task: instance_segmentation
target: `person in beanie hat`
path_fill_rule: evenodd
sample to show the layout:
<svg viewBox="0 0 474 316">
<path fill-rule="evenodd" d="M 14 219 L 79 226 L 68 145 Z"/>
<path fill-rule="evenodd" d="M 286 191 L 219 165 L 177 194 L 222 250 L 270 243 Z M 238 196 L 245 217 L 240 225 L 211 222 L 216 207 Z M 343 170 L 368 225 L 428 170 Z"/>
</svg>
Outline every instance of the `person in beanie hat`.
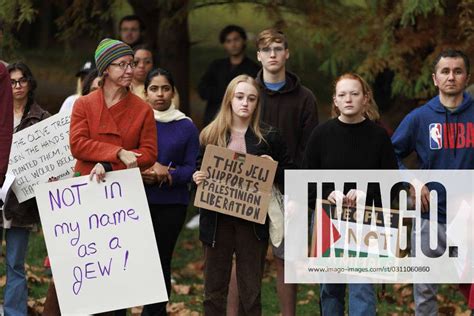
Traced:
<svg viewBox="0 0 474 316">
<path fill-rule="evenodd" d="M 134 54 L 132 49 L 126 44 L 118 40 L 106 38 L 100 42 L 95 52 L 95 56 L 96 66 L 99 72 L 99 75 L 102 75 L 109 65 L 115 60 L 125 56 L 131 56 L 132 58 L 133 67 L 134 68 L 130 67 L 133 75 L 133 69 L 137 66 L 133 62 L 133 58 Z"/>
<path fill-rule="evenodd" d="M 152 166 L 156 160 L 157 155 L 156 128 L 153 113 L 149 105 L 133 94 L 129 90 L 136 64 L 133 59 L 133 52 L 128 45 L 120 41 L 106 38 L 100 42 L 95 53 L 96 68 L 102 76 L 100 88 L 85 96 L 80 97 L 76 102 L 72 112 L 70 134 L 71 152 L 77 160 L 75 170 L 83 175 L 88 174 L 94 175 L 96 179 L 102 179 L 105 175 L 104 164 L 107 170 L 117 170 L 138 167 L 144 170 Z"/>
<path fill-rule="evenodd" d="M 84 175 L 90 175 L 91 181 L 100 181 L 104 179 L 107 171 L 118 170 L 138 167 L 143 171 L 152 167 L 157 160 L 157 136 L 156 125 L 152 109 L 147 103 L 131 92 L 129 88 L 133 77 L 133 72 L 136 66 L 133 57 L 133 51 L 128 45 L 120 41 L 112 39 L 104 39 L 99 44 L 95 52 L 95 59 L 97 70 L 102 76 L 99 89 L 78 98 L 73 108 L 70 127 L 70 146 L 73 157 L 77 159 L 74 171 Z M 114 311 L 114 315 L 125 315 L 125 311 Z"/>
</svg>

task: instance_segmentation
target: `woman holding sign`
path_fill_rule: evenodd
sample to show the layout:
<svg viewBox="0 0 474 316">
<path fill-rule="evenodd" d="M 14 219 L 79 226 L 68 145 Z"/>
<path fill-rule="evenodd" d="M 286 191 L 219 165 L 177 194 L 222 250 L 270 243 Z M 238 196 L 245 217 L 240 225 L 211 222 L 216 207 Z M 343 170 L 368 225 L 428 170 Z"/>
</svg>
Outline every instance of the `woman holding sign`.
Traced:
<svg viewBox="0 0 474 316">
<path fill-rule="evenodd" d="M 79 98 L 75 103 L 71 117 L 70 136 L 71 153 L 77 160 L 75 171 L 83 175 L 89 174 L 99 180 L 105 178 L 105 171 L 138 167 L 143 170 L 152 166 L 156 160 L 157 152 L 156 129 L 152 111 L 147 104 L 131 92 L 129 88 L 132 81 L 134 69 L 137 65 L 133 58 L 133 52 L 131 48 L 121 41 L 110 39 L 103 39 L 95 51 L 95 59 L 98 72 L 102 76 L 101 87 L 87 95 Z"/>
<path fill-rule="evenodd" d="M 175 86 L 171 73 L 163 69 L 156 69 L 149 72 L 144 82 L 146 99 L 153 109 L 160 148 L 157 161 L 151 168 L 142 172 L 146 192 L 166 286 L 169 297 L 171 289 L 171 260 L 175 245 L 185 220 L 187 207 L 189 203 L 189 194 L 188 185 L 196 168 L 196 161 L 199 149 L 198 131 L 191 119 L 181 112 L 175 109 L 173 101 Z M 166 308 L 167 302 L 163 302 L 144 306 L 143 315 L 167 315 Z"/>
<path fill-rule="evenodd" d="M 78 99 L 74 105 L 71 117 L 70 134 L 71 153 L 77 160 L 75 171 L 83 175 L 89 175 L 99 181 L 104 179 L 106 171 L 118 170 L 138 167 L 142 170 L 148 169 L 155 163 L 157 156 L 157 133 L 152 111 L 149 105 L 131 92 L 129 88 L 133 77 L 133 72 L 137 64 L 133 59 L 133 51 L 128 45 L 120 41 L 111 39 L 104 39 L 99 44 L 95 52 L 95 60 L 98 72 L 101 77 L 100 88 Z M 115 315 L 125 315 L 125 311 L 116 311 Z"/>
<path fill-rule="evenodd" d="M 5 315 L 27 315 L 27 301 L 28 297 L 24 266 L 27 249 L 30 229 L 39 223 L 39 215 L 35 198 L 19 203 L 14 193 L 11 192 L 4 207 L 3 215 L 0 219 L 2 227 L 5 229 L 6 251 L 6 270 L 7 280 L 4 293 L 4 311 Z M 39 106 L 34 99 L 34 92 L 37 85 L 32 73 L 28 66 L 21 62 L 11 64 L 7 67 L 10 76 L 12 92 L 13 92 L 13 108 L 14 116 L 13 129 L 14 133 L 27 128 L 51 116 L 50 114 Z"/>
<path fill-rule="evenodd" d="M 228 215 L 201 209 L 200 214 L 200 239 L 204 245 L 205 265 L 204 269 L 205 285 L 204 311 L 206 315 L 226 315 L 226 302 L 234 252 L 236 257 L 237 282 L 240 300 L 240 313 L 248 315 L 261 315 L 261 283 L 269 236 L 268 217 L 265 224 L 259 224 Z M 219 112 L 216 117 L 200 134 L 200 142 L 203 150 L 209 144 L 224 147 L 238 152 L 255 155 L 278 161 L 278 166 L 275 178 L 276 183 L 283 185 L 284 169 L 291 166 L 290 159 L 286 152 L 286 146 L 279 134 L 275 129 L 260 123 L 260 110 L 261 104 L 259 88 L 254 79 L 246 75 L 240 75 L 233 79 L 227 87 Z M 207 175 L 204 171 L 196 171 L 193 176 L 194 181 L 198 186 L 206 179 Z"/>
<path fill-rule="evenodd" d="M 303 165 L 304 169 L 398 169 L 397 163 L 390 139 L 387 133 L 384 129 L 373 122 L 379 119 L 379 113 L 370 88 L 363 78 L 356 74 L 345 74 L 336 79 L 332 107 L 333 119 L 315 128 L 308 142 Z M 373 284 L 349 284 L 349 315 L 376 315 L 376 299 Z M 321 284 L 321 299 L 322 315 L 344 315 L 345 307 L 345 284 Z M 329 192 L 323 192 L 323 197 L 335 204 L 338 198 L 343 200 L 344 205 L 355 206 L 357 201 L 357 191 L 353 189 L 346 192 L 333 191 Z"/>
</svg>

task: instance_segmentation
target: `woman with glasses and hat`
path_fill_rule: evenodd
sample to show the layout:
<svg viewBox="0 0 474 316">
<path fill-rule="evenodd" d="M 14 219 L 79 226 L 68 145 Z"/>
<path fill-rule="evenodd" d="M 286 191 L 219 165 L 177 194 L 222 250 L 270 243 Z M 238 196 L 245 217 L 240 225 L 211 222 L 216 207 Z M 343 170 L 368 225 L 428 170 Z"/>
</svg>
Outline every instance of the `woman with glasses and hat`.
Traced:
<svg viewBox="0 0 474 316">
<path fill-rule="evenodd" d="M 128 45 L 120 41 L 111 39 L 104 39 L 99 44 L 95 52 L 95 60 L 98 72 L 101 77 L 100 88 L 80 98 L 76 101 L 72 112 L 70 130 L 70 143 L 72 156 L 77 159 L 75 171 L 83 175 L 90 175 L 91 180 L 100 181 L 104 179 L 106 171 L 116 170 L 139 167 L 143 171 L 153 166 L 157 159 L 157 132 L 153 112 L 150 106 L 129 90 L 136 64 L 133 58 L 133 51 Z M 116 311 L 114 315 L 125 315 L 124 311 Z"/>
<path fill-rule="evenodd" d="M 11 191 L 3 210 L 3 214 L 0 218 L 1 227 L 5 230 L 6 252 L 6 271 L 7 279 L 4 291 L 4 302 L 3 307 L 5 315 L 27 315 L 27 307 L 28 293 L 24 267 L 30 231 L 39 223 L 39 215 L 35 198 L 19 203 L 15 194 Z M 37 85 L 32 73 L 28 66 L 21 62 L 9 64 L 7 69 L 10 76 L 13 99 L 13 111 L 14 115 L 13 128 L 14 133 L 29 127 L 51 116 L 50 114 L 39 106 L 34 99 L 34 92 Z"/>
<path fill-rule="evenodd" d="M 143 170 L 150 168 L 156 160 L 157 154 L 157 136 L 153 113 L 149 105 L 131 92 L 129 88 L 133 77 L 133 71 L 136 65 L 133 59 L 133 52 L 129 46 L 119 40 L 105 39 L 100 42 L 95 53 L 96 66 L 101 76 L 100 88 L 85 96 L 79 98 L 76 102 L 72 112 L 70 132 L 70 142 L 72 155 L 78 160 L 74 170 L 82 175 L 89 174 L 99 180 L 103 179 L 106 171 L 138 167 Z"/>
</svg>

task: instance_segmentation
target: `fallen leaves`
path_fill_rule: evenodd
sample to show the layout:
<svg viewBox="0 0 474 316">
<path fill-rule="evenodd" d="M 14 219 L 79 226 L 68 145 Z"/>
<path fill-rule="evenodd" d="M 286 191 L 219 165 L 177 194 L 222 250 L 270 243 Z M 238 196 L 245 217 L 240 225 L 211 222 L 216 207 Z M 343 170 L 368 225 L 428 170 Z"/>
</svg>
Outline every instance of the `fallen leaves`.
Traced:
<svg viewBox="0 0 474 316">
<path fill-rule="evenodd" d="M 306 292 L 306 298 L 301 300 L 297 301 L 297 305 L 306 305 L 312 303 L 315 297 L 315 292 L 312 290 L 310 290 Z"/>
<path fill-rule="evenodd" d="M 187 295 L 191 293 L 191 285 L 185 285 L 173 284 L 172 287 L 175 293 L 181 295 Z"/>
<path fill-rule="evenodd" d="M 179 271 L 179 275 L 183 277 L 184 278 L 196 278 L 203 279 L 203 269 L 204 263 L 201 261 L 195 261 L 197 262 L 193 262 L 189 263 L 183 268 Z"/>
<path fill-rule="evenodd" d="M 385 300 L 387 305 L 391 306 L 396 305 L 395 309 L 399 312 L 391 313 L 389 314 L 393 316 L 413 315 L 415 311 L 415 305 L 413 295 L 413 284 L 392 284 L 394 285 L 386 284 L 387 291 L 379 297 L 378 309 Z M 439 285 L 437 297 L 439 315 L 445 316 L 458 315 L 466 316 L 471 315 L 471 311 L 467 309 L 466 303 L 460 293 L 457 285 L 452 284 L 450 285 Z"/>
<path fill-rule="evenodd" d="M 167 305 L 167 311 L 169 315 L 170 316 L 199 316 L 200 314 L 196 311 L 192 311 L 186 308 L 185 304 L 184 302 L 180 302 L 178 303 L 171 303 Z"/>
<path fill-rule="evenodd" d="M 45 300 L 46 302 L 46 297 L 44 297 L 39 299 L 33 300 L 35 299 L 29 299 L 27 303 L 28 311 L 28 315 L 31 316 L 39 316 L 43 314 L 44 306 Z"/>
<path fill-rule="evenodd" d="M 45 284 L 49 284 L 50 278 L 44 275 L 44 268 L 39 266 L 31 266 L 26 264 L 25 266 L 27 282 L 29 287 L 37 286 Z M 47 297 L 43 297 L 38 299 L 29 298 L 27 303 L 28 309 L 28 316 L 40 316 L 43 314 L 44 306 Z M 0 277 L 0 284 L 5 282 L 4 277 Z"/>
</svg>

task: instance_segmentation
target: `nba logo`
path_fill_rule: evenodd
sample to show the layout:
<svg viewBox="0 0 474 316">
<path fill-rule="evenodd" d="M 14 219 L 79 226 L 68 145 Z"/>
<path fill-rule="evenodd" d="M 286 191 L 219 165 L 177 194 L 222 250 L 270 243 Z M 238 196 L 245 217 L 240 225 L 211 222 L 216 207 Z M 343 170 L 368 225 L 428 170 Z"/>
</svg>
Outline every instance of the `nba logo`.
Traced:
<svg viewBox="0 0 474 316">
<path fill-rule="evenodd" d="M 430 147 L 430 149 L 432 149 L 437 150 L 442 148 L 442 127 L 441 123 L 431 123 L 429 126 Z"/>
</svg>

